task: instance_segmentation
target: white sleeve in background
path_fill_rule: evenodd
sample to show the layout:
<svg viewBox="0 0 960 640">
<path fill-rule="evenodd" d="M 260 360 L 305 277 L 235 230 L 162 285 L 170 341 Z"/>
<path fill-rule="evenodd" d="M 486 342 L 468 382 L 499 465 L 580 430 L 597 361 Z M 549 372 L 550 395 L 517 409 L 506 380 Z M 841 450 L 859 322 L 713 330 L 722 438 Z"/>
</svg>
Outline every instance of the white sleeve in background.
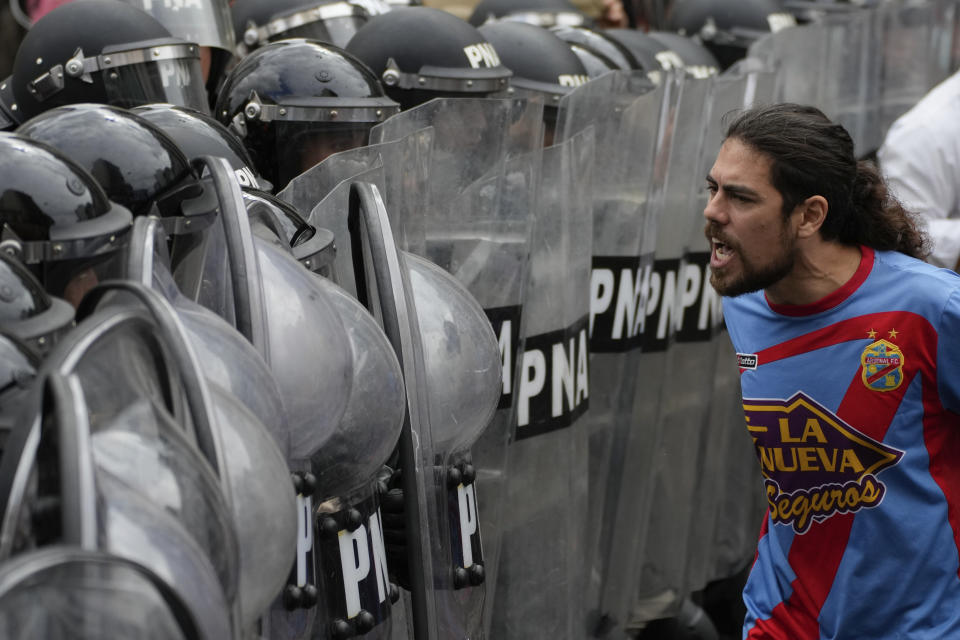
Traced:
<svg viewBox="0 0 960 640">
<path fill-rule="evenodd" d="M 878 153 L 878 160 L 892 194 L 900 200 L 906 209 L 923 216 L 934 248 L 928 261 L 939 266 L 953 268 L 960 257 L 960 116 L 960 72 L 937 86 L 914 107 L 894 123 Z"/>
</svg>

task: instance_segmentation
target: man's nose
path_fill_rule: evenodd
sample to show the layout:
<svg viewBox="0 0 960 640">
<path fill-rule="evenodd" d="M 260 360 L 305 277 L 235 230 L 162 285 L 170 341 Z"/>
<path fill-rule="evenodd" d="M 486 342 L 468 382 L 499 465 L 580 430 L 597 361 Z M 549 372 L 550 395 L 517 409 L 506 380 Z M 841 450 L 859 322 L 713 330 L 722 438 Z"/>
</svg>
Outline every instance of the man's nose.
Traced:
<svg viewBox="0 0 960 640">
<path fill-rule="evenodd" d="M 726 213 L 720 201 L 719 196 L 715 194 L 709 198 L 703 212 L 704 218 L 708 221 L 720 224 L 724 224 L 728 221 Z"/>
</svg>

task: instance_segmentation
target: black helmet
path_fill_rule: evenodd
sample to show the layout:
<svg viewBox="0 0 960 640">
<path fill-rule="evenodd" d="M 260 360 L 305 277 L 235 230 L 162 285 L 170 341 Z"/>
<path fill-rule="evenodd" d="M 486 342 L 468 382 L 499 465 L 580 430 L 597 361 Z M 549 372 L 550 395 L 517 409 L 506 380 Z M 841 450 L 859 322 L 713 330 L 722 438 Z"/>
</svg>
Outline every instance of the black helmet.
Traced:
<svg viewBox="0 0 960 640">
<path fill-rule="evenodd" d="M 0 251 L 13 255 L 31 269 L 51 294 L 62 297 L 77 275 L 102 258 L 116 253 L 126 240 L 133 219 L 127 209 L 110 201 L 96 180 L 76 163 L 55 149 L 13 133 L 0 133 Z"/>
<path fill-rule="evenodd" d="M 517 95 L 542 95 L 546 107 L 556 109 L 561 97 L 576 87 L 586 83 L 590 79 L 582 62 L 566 43 L 546 29 L 519 22 L 501 21 L 481 25 L 477 30 L 495 47 L 504 65 L 512 71 L 511 87 Z"/>
<path fill-rule="evenodd" d="M 721 0 L 679 0 L 671 6 L 667 18 L 668 29 L 699 40 L 713 53 L 723 69 L 730 67 L 736 61 L 744 57 L 751 43 L 764 35 L 797 24 L 794 16 L 787 11 L 780 0 L 744 0 L 736 2 Z"/>
<path fill-rule="evenodd" d="M 604 59 L 613 63 L 615 69 L 624 70 L 646 69 L 627 47 L 606 35 L 602 32 L 583 27 L 557 26 L 550 29 L 556 36 L 568 43 L 571 47 L 576 46 L 574 50 L 583 61 L 584 57 L 579 53 L 585 50 Z"/>
<path fill-rule="evenodd" d="M 13 67 L 14 94 L 23 120 L 58 106 L 83 102 L 95 102 L 127 107 L 153 102 L 171 102 L 202 109 L 207 107 L 198 46 L 173 37 L 165 27 L 148 14 L 132 6 L 112 0 L 83 0 L 58 7 L 36 23 L 21 43 Z"/>
<path fill-rule="evenodd" d="M 252 158 L 237 135 L 227 127 L 210 116 L 195 110 L 168 104 L 154 104 L 133 108 L 132 112 L 160 128 L 190 160 L 205 155 L 221 157 L 228 160 L 241 187 L 262 190 L 270 190 L 270 185 L 257 174 Z"/>
<path fill-rule="evenodd" d="M 197 44 L 201 47 L 201 61 L 203 66 L 210 65 L 205 68 L 207 90 L 212 102 L 216 95 L 216 90 L 235 55 L 236 49 L 230 4 L 230 0 L 180 1 L 122 0 L 146 11 L 168 29 L 174 37 Z M 209 53 L 209 63 L 205 57 L 204 47 Z"/>
<path fill-rule="evenodd" d="M 81 104 L 57 108 L 28 121 L 18 129 L 18 133 L 56 148 L 86 169 L 97 181 L 112 200 L 126 207 L 135 215 L 147 215 L 151 213 L 166 217 L 180 215 L 180 202 L 193 194 L 196 175 L 185 155 L 159 127 L 128 111 L 105 105 Z"/>
<path fill-rule="evenodd" d="M 652 75 L 656 71 L 667 71 L 684 68 L 684 61 L 665 44 L 657 40 L 646 33 L 635 29 L 621 28 L 605 29 L 603 32 L 607 37 L 616 41 L 628 48 L 647 73 Z"/>
<path fill-rule="evenodd" d="M 21 121 L 19 112 L 13 92 L 12 76 L 0 81 L 0 131 L 9 131 L 15 129 Z"/>
<path fill-rule="evenodd" d="M 49 295 L 43 288 L 39 281 L 15 257 L 0 251 L 0 331 L 13 336 L 40 352 L 47 351 L 74 323 L 74 309 L 66 301 Z"/>
<path fill-rule="evenodd" d="M 586 26 L 591 24 L 591 19 L 568 0 L 480 0 L 468 21 L 475 26 L 500 20 L 523 22 L 540 27 L 565 26 Z"/>
<path fill-rule="evenodd" d="M 655 40 L 663 44 L 682 61 L 685 72 L 689 75 L 699 78 L 709 77 L 720 72 L 720 64 L 710 50 L 695 40 L 672 32 L 652 31 L 647 34 Z"/>
<path fill-rule="evenodd" d="M 270 42 L 288 38 L 307 38 L 344 47 L 358 30 L 373 16 L 390 10 L 387 6 L 361 0 L 239 0 L 232 7 L 233 21 L 238 44 L 244 53 Z"/>
<path fill-rule="evenodd" d="M 352 55 L 332 45 L 301 39 L 292 39 L 270 44 L 252 53 L 230 73 L 220 93 L 216 107 L 216 118 L 228 125 L 242 138 L 256 165 L 277 190 L 282 189 L 290 180 L 332 153 L 367 144 L 371 127 L 399 111 L 399 106 L 386 96 L 378 80 L 363 63 Z"/>
<path fill-rule="evenodd" d="M 389 95 L 406 109 L 436 97 L 451 96 L 485 97 L 506 90 L 511 73 L 501 62 L 495 49 L 473 26 L 445 11 L 424 7 L 401 7 L 374 18 L 359 30 L 346 49 L 366 63 L 383 82 Z"/>
</svg>

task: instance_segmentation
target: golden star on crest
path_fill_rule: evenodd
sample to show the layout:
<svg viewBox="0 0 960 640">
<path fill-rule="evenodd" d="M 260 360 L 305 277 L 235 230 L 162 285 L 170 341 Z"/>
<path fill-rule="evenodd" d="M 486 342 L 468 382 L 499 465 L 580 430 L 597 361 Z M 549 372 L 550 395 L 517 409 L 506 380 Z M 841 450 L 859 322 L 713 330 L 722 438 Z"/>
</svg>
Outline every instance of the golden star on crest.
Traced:
<svg viewBox="0 0 960 640">
<path fill-rule="evenodd" d="M 876 338 L 877 334 L 877 332 L 871 328 L 868 332 L 868 337 L 872 339 Z"/>
<path fill-rule="evenodd" d="M 888 332 L 888 336 L 891 338 L 896 338 L 899 332 L 898 332 L 894 329 L 893 329 Z"/>
</svg>

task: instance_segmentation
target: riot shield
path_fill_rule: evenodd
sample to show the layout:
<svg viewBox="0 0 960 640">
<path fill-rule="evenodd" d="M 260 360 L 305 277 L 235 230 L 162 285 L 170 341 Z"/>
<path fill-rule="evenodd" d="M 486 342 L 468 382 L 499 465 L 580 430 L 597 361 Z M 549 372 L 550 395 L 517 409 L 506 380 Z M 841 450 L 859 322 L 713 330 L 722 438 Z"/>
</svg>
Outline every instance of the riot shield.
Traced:
<svg viewBox="0 0 960 640">
<path fill-rule="evenodd" d="M 596 630 L 601 623 L 601 592 L 607 576 L 610 545 L 614 524 L 613 513 L 623 468 L 623 443 L 631 423 L 633 385 L 642 333 L 643 314 L 636 312 L 645 308 L 642 285 L 643 273 L 652 266 L 653 252 L 642 253 L 643 235 L 656 233 L 646 201 L 664 90 L 653 86 L 642 73 L 615 72 L 594 80 L 566 95 L 560 102 L 557 140 L 565 140 L 592 125 L 596 136 L 592 201 L 593 226 L 590 301 L 590 368 L 592 372 L 590 411 L 585 418 L 589 434 L 589 503 L 587 537 L 586 593 L 588 606 L 587 632 Z"/>
<path fill-rule="evenodd" d="M 499 339 L 504 376 L 499 410 L 472 452 L 468 442 L 458 450 L 443 449 L 438 441 L 432 444 L 437 463 L 451 470 L 467 464 L 477 470 L 481 493 L 479 530 L 484 532 L 484 573 L 498 554 L 498 509 L 503 488 L 512 399 L 512 383 L 515 378 L 529 241 L 533 186 L 539 160 L 542 125 L 542 105 L 519 100 L 465 99 L 437 99 L 391 118 L 371 131 L 371 141 L 397 140 L 431 126 L 435 135 L 424 209 L 390 213 L 402 226 L 412 219 L 422 220 L 426 247 L 403 246 L 421 255 L 451 273 L 483 307 Z M 462 611 L 459 616 L 470 621 L 470 625 L 450 628 L 473 637 L 481 633 L 483 590 L 464 586 L 454 602 L 439 606 Z M 460 517 L 437 512 L 430 525 L 441 531 Z M 457 566 L 451 557 L 438 557 L 437 563 Z M 482 489 L 485 478 L 492 482 L 490 489 Z M 485 580 L 484 591 L 491 591 L 491 581 Z M 448 553 L 443 547 L 433 547 L 440 554 Z"/>
<path fill-rule="evenodd" d="M 223 470 L 223 451 L 215 428 L 207 389 L 171 312 L 159 317 L 138 307 L 126 305 L 101 311 L 84 321 L 50 353 L 40 373 L 36 390 L 39 415 L 18 425 L 0 467 L 0 482 L 3 486 L 3 528 L 1 536 L 4 558 L 29 546 L 44 546 L 58 542 L 106 551 L 137 562 L 156 574 L 182 599 L 202 638 L 224 638 L 239 630 L 237 603 L 239 549 L 230 504 L 218 474 Z M 44 509 L 44 519 L 30 516 Z"/>
<path fill-rule="evenodd" d="M 177 285 L 186 297 L 212 310 L 232 323 L 250 341 L 270 367 L 286 409 L 288 421 L 290 460 L 305 461 L 335 430 L 345 408 L 352 374 L 351 357 L 342 325 L 311 275 L 290 253 L 290 248 L 252 235 L 243 198 L 234 175 L 225 160 L 218 158 L 203 158 L 207 168 L 205 179 L 211 179 L 220 207 L 220 214 L 210 233 L 195 234 L 178 244 L 179 237 L 175 238 L 171 251 L 174 277 Z M 305 376 L 304 365 L 323 361 L 324 368 Z"/>
<path fill-rule="evenodd" d="M 0 566 L 0 634 L 7 638 L 42 638 L 53 640 L 194 640 L 200 637 L 193 623 L 185 613 L 186 606 L 157 575 L 135 562 L 102 552 L 60 545 L 28 552 Z"/>
<path fill-rule="evenodd" d="M 222 158 L 206 156 L 193 161 L 204 168 L 202 183 L 204 193 L 196 199 L 204 203 L 214 197 L 219 210 L 214 223 L 202 231 L 177 233 L 173 238 L 171 245 L 171 263 L 173 275 L 178 287 L 186 297 L 213 311 L 231 323 L 269 362 L 265 320 L 261 311 L 264 307 L 264 293 L 253 247 L 253 241 L 240 187 L 228 162 Z"/>
<path fill-rule="evenodd" d="M 697 492 L 701 505 L 691 527 L 693 531 L 690 566 L 694 569 L 688 579 L 695 589 L 698 584 L 733 576 L 749 563 L 753 556 L 758 528 L 766 504 L 759 487 L 760 475 L 754 464 L 749 438 L 744 435 L 738 371 L 733 346 L 722 324 L 721 333 L 717 338 L 716 372 L 714 378 L 708 431 L 700 457 L 704 473 L 699 477 L 700 487 Z M 744 107 L 770 103 L 772 94 L 771 73 L 762 69 L 742 67 L 717 79 L 704 147 L 704 172 L 708 171 L 721 142 L 724 115 L 741 101 Z M 743 92 L 741 97 L 737 72 L 745 74 Z M 710 520 L 714 522 L 711 533 Z"/>
<path fill-rule="evenodd" d="M 670 399 L 664 401 L 663 429 L 673 430 L 678 423 L 690 429 L 689 446 L 678 455 L 668 452 L 677 461 L 684 461 L 684 471 L 693 480 L 681 501 L 689 506 L 684 588 L 687 593 L 702 589 L 710 578 L 715 565 L 713 539 L 719 512 L 718 504 L 723 495 L 727 463 L 725 453 L 730 434 L 728 430 L 737 423 L 730 418 L 740 412 L 738 398 L 739 378 L 734 357 L 729 355 L 731 341 L 722 331 L 721 299 L 709 282 L 710 245 L 704 234 L 703 210 L 707 203 L 707 192 L 702 187 L 703 176 L 708 174 L 723 141 L 725 116 L 743 108 L 756 96 L 751 94 L 751 72 L 742 65 L 712 79 L 710 98 L 703 112 L 703 136 L 700 158 L 696 171 L 688 179 L 688 190 L 695 195 L 688 214 L 689 235 L 684 260 L 684 276 L 678 284 L 679 307 L 676 340 L 672 346 L 670 374 L 671 382 L 692 381 L 705 370 L 714 374 L 702 381 L 706 391 L 701 388 L 691 390 L 689 400 L 673 406 Z M 675 399 L 685 392 L 675 386 L 666 391 Z"/>
<path fill-rule="evenodd" d="M 152 217 L 138 217 L 134 221 L 125 257 L 125 277 L 157 291 L 174 307 L 182 323 L 206 377 L 241 401 L 268 429 L 284 457 L 288 456 L 290 436 L 285 408 L 277 385 L 269 368 L 260 355 L 249 342 L 224 320 L 208 309 L 186 298 L 177 287 L 169 268 L 168 237 L 159 219 Z"/>
<path fill-rule="evenodd" d="M 537 638 L 582 637 L 584 607 L 571 605 L 582 592 L 582 570 L 585 551 L 587 447 L 587 429 L 581 418 L 589 406 L 588 332 L 591 222 L 590 199 L 594 153 L 592 128 L 560 144 L 545 149 L 537 197 L 526 301 L 521 329 L 525 344 L 515 385 L 516 423 L 514 438 L 508 449 L 508 484 L 502 514 L 503 533 L 491 633 L 492 638 Z"/>
<path fill-rule="evenodd" d="M 686 545 L 689 532 L 688 507 L 697 468 L 691 463 L 703 409 L 701 398 L 709 397 L 710 375 L 698 385 L 695 378 L 684 379 L 675 372 L 674 341 L 693 308 L 698 310 L 703 290 L 701 278 L 696 277 L 699 267 L 684 261 L 694 220 L 694 177 L 700 168 L 700 152 L 704 126 L 704 110 L 709 97 L 710 79 L 678 78 L 678 101 L 670 106 L 663 129 L 664 139 L 654 173 L 665 182 L 656 203 L 658 221 L 655 261 L 649 278 L 644 335 L 635 398 L 636 433 L 629 444 L 628 454 L 650 463 L 650 474 L 642 484 L 650 493 L 649 512 L 634 570 L 634 579 L 639 583 L 633 592 L 632 622 L 671 616 L 683 597 Z"/>
<path fill-rule="evenodd" d="M 827 42 L 827 29 L 823 24 L 813 23 L 799 27 L 791 27 L 764 36 L 753 43 L 748 50 L 748 57 L 761 61 L 775 71 L 777 81 L 774 96 L 774 102 L 793 102 L 818 106 L 823 103 L 824 79 L 832 76 L 833 72 L 826 67 L 828 47 Z"/>
<path fill-rule="evenodd" d="M 353 361 L 354 379 L 345 411 L 334 433 L 309 458 L 309 470 L 299 474 L 298 511 L 301 523 L 297 562 L 285 592 L 281 608 L 275 607 L 271 615 L 270 638 L 318 637 L 336 639 L 357 633 L 369 638 L 389 638 L 392 630 L 391 605 L 400 596 L 397 587 L 389 581 L 377 473 L 395 448 L 404 417 L 406 400 L 400 367 L 392 347 L 374 317 L 347 292 L 324 278 L 314 276 L 315 285 L 323 292 L 345 328 Z"/>
<path fill-rule="evenodd" d="M 850 134 L 854 142 L 855 153 L 859 156 L 875 151 L 881 144 L 879 116 L 881 58 L 874 53 L 877 41 L 875 30 L 877 12 L 860 10 L 832 14 L 824 24 L 825 37 L 827 42 L 826 65 L 832 72 L 824 76 L 823 81 L 826 86 L 823 96 L 822 110 L 834 121 L 844 126 Z"/>
<path fill-rule="evenodd" d="M 222 448 L 219 479 L 229 503 L 237 535 L 239 554 L 237 597 L 239 624 L 246 631 L 250 630 L 283 586 L 288 567 L 292 563 L 295 535 L 295 501 L 290 485 L 290 474 L 284 457 L 267 428 L 240 400 L 213 381 L 208 380 L 211 438 Z M 240 341 L 239 336 L 229 340 L 230 329 L 207 322 L 205 326 L 186 309 L 175 313 L 159 294 L 131 282 L 113 282 L 103 284 L 88 295 L 79 311 L 91 310 L 103 299 L 110 305 L 130 304 L 121 296 L 107 298 L 114 293 L 130 294 L 157 318 L 170 317 L 165 322 L 176 329 L 177 339 L 187 346 L 179 347 L 188 359 L 197 340 L 209 339 L 204 349 L 221 347 L 210 359 L 217 362 L 194 365 L 205 380 L 209 370 L 217 377 L 216 368 L 256 368 L 258 359 L 250 346 L 248 352 L 234 348 Z M 241 373 L 227 379 L 227 383 L 251 382 L 249 374 Z M 240 386 L 240 390 L 250 393 L 264 393 Z M 117 450 L 119 460 L 123 450 Z M 199 319 L 208 320 L 202 313 Z"/>
<path fill-rule="evenodd" d="M 895 119 L 915 105 L 943 76 L 935 70 L 937 36 L 938 28 L 934 23 L 936 2 L 923 2 L 922 3 L 882 4 L 875 9 L 879 23 L 879 53 L 881 61 L 880 129 L 884 136 Z"/>
<path fill-rule="evenodd" d="M 334 154 L 291 181 L 277 196 L 308 214 L 309 221 L 318 227 L 331 230 L 337 240 L 347 237 L 346 225 L 349 189 L 337 190 L 337 202 L 327 200 L 322 207 L 318 205 L 330 196 L 336 186 L 345 181 L 363 175 L 362 181 L 372 182 L 380 188 L 390 216 L 398 246 L 416 252 L 423 252 L 423 218 L 419 213 L 423 205 L 429 173 L 429 162 L 433 141 L 433 129 L 427 128 L 394 141 L 366 146 Z M 352 271 L 352 256 L 350 244 L 340 241 L 335 262 L 343 276 L 333 275 L 333 280 L 353 294 Z M 366 172 L 380 168 L 377 179 Z"/>
</svg>

